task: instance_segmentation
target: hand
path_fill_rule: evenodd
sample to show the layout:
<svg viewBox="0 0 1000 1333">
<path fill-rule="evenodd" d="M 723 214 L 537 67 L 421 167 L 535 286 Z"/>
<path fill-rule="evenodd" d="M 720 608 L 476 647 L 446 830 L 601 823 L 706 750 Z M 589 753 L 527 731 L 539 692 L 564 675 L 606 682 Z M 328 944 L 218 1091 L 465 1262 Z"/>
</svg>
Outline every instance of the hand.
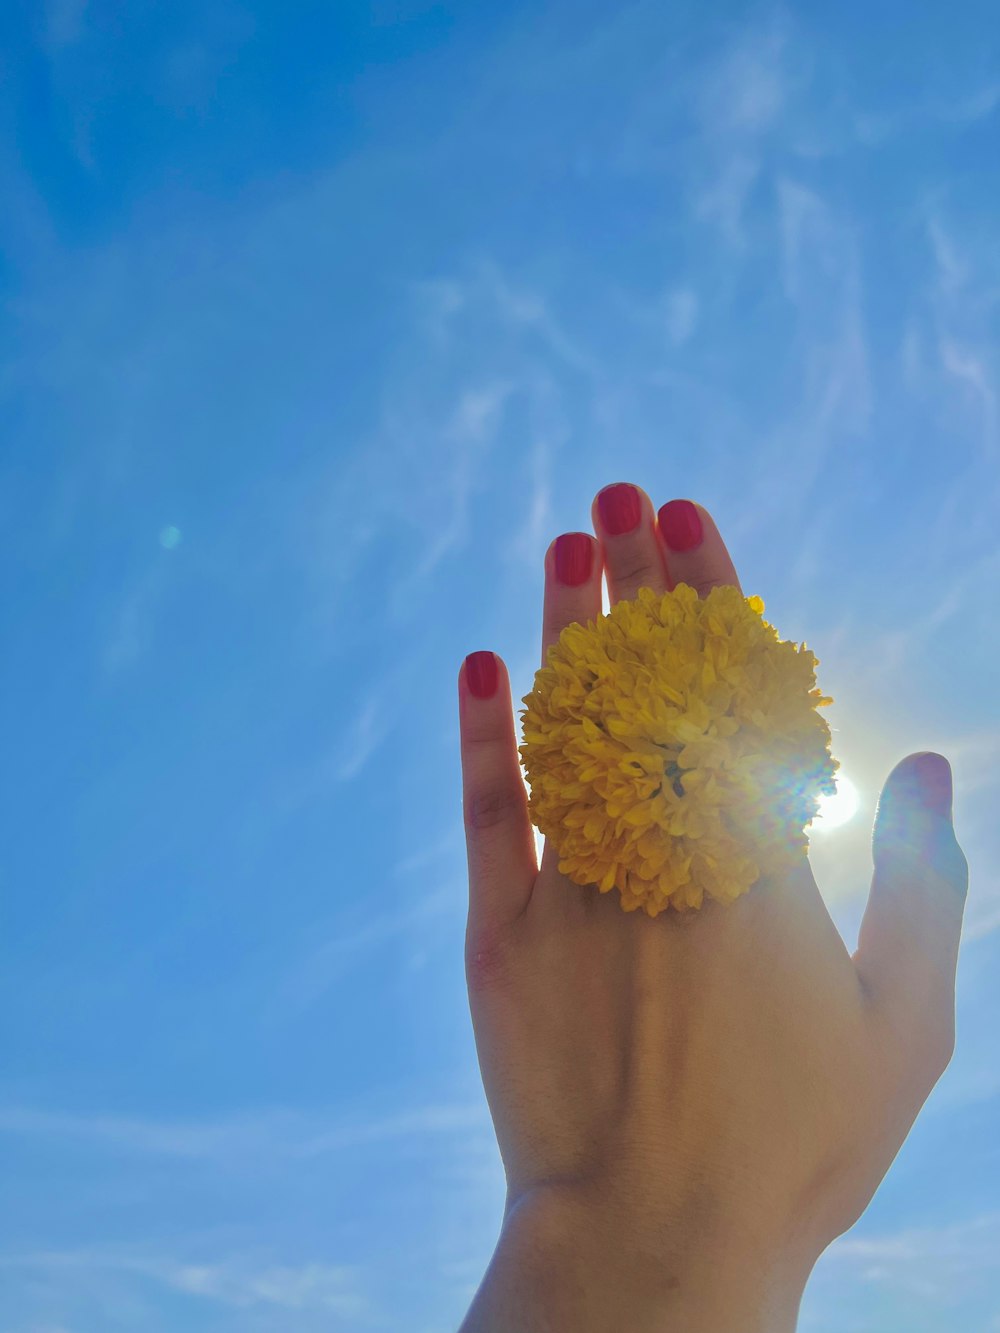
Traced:
<svg viewBox="0 0 1000 1333">
<path fill-rule="evenodd" d="M 496 1253 L 463 1327 L 464 1333 L 586 1333 L 603 1330 L 745 1333 L 793 1329 L 805 1281 L 822 1250 L 863 1212 L 953 1051 L 956 966 L 968 871 L 951 824 L 951 768 L 938 754 L 914 754 L 897 765 L 883 789 L 874 834 L 874 876 L 856 954 L 849 955 L 806 865 L 789 879 L 760 883 L 730 906 L 710 901 L 695 914 L 624 912 L 618 894 L 578 886 L 557 872 L 557 853 L 547 844 L 538 869 L 519 764 L 508 675 L 499 658 L 481 653 L 459 675 L 464 799 L 470 880 L 465 966 L 478 1056 L 507 1178 L 506 1208 Z M 592 508 L 595 533 L 560 539 L 547 551 L 542 654 L 567 624 L 599 615 L 602 564 L 612 601 L 686 582 L 703 595 L 718 584 L 739 584 L 728 553 L 708 512 L 687 502 L 671 502 L 656 516 L 645 492 L 621 484 L 601 491 Z M 482 695 L 494 668 L 496 692 Z"/>
</svg>

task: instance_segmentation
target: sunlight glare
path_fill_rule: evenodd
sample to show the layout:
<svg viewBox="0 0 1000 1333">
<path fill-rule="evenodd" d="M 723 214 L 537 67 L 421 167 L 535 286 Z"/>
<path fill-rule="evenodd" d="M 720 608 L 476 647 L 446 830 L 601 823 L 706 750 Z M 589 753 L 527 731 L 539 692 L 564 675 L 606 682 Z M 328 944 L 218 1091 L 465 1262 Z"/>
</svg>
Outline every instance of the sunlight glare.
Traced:
<svg viewBox="0 0 1000 1333">
<path fill-rule="evenodd" d="M 817 818 L 811 823 L 811 831 L 826 832 L 838 828 L 850 820 L 857 811 L 859 803 L 857 788 L 845 774 L 839 771 L 836 777 L 836 791 L 834 795 L 820 797 Z"/>
</svg>

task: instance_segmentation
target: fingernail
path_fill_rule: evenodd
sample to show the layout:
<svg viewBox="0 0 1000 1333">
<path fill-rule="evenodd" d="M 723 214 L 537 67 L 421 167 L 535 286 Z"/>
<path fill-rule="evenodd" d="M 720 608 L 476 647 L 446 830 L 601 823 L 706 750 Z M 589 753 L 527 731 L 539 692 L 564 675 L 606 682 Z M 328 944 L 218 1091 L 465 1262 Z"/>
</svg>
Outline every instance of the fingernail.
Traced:
<svg viewBox="0 0 1000 1333">
<path fill-rule="evenodd" d="M 703 537 L 702 523 L 696 507 L 687 499 L 671 500 L 658 510 L 658 521 L 660 529 L 669 548 L 677 552 L 685 552 L 695 549 L 701 544 Z"/>
<path fill-rule="evenodd" d="M 602 525 L 610 535 L 622 535 L 634 531 L 639 525 L 641 517 L 641 497 L 636 487 L 627 483 L 617 483 L 604 488 L 598 495 L 598 509 Z"/>
<path fill-rule="evenodd" d="M 917 794 L 921 804 L 928 810 L 941 817 L 951 820 L 953 796 L 953 784 L 951 767 L 947 760 L 942 756 L 933 752 L 925 752 L 915 757 L 913 764 L 916 780 Z"/>
<path fill-rule="evenodd" d="M 496 691 L 498 680 L 498 673 L 495 655 L 489 651 L 476 651 L 467 656 L 465 662 L 466 681 L 473 696 L 480 699 L 490 699 Z"/>
<path fill-rule="evenodd" d="M 562 584 L 573 587 L 580 586 L 591 577 L 593 562 L 593 540 L 585 533 L 570 533 L 558 536 L 554 549 L 554 566 L 557 579 Z"/>
</svg>

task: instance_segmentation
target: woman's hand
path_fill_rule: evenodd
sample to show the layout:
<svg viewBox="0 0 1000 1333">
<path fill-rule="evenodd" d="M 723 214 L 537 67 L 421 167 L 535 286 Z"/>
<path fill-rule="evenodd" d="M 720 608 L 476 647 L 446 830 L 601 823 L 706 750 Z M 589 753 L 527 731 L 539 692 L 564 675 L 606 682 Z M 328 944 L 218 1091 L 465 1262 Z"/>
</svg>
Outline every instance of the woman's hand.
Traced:
<svg viewBox="0 0 1000 1333">
<path fill-rule="evenodd" d="M 623 912 L 618 893 L 579 887 L 557 872 L 557 854 L 547 844 L 539 870 L 519 766 L 508 674 L 493 654 L 473 654 L 459 679 L 470 896 L 466 948 L 467 981 L 481 1070 L 506 1172 L 507 1200 L 498 1249 L 462 1329 L 467 1333 L 590 1333 L 599 1330 L 770 1333 L 793 1329 L 805 1281 L 822 1250 L 862 1214 L 953 1050 L 956 960 L 967 884 L 967 864 L 952 832 L 950 766 L 937 754 L 910 755 L 891 773 L 882 795 L 874 835 L 875 872 L 856 954 L 850 956 L 806 867 L 788 880 L 759 883 L 731 906 L 710 901 L 695 914 Z M 542 655 L 567 624 L 599 615 L 602 565 L 612 601 L 686 582 L 703 595 L 718 584 L 739 584 L 730 557 L 709 514 L 688 501 L 672 501 L 656 515 L 644 491 L 622 484 L 605 488 L 593 503 L 595 533 L 560 537 L 547 552 Z"/>
</svg>

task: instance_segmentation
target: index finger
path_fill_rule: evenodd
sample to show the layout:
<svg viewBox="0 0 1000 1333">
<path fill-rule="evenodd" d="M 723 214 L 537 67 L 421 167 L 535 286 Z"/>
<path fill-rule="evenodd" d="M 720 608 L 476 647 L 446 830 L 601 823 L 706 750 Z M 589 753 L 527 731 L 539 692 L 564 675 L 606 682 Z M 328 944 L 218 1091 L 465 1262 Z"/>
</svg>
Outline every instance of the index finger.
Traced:
<svg viewBox="0 0 1000 1333">
<path fill-rule="evenodd" d="M 572 623 L 586 624 L 601 613 L 601 576 L 602 568 L 599 544 L 590 533 L 572 532 L 557 537 L 547 550 L 544 563 L 545 572 L 542 638 L 542 666 L 546 665 L 548 649 L 557 641 L 562 630 Z"/>
</svg>

